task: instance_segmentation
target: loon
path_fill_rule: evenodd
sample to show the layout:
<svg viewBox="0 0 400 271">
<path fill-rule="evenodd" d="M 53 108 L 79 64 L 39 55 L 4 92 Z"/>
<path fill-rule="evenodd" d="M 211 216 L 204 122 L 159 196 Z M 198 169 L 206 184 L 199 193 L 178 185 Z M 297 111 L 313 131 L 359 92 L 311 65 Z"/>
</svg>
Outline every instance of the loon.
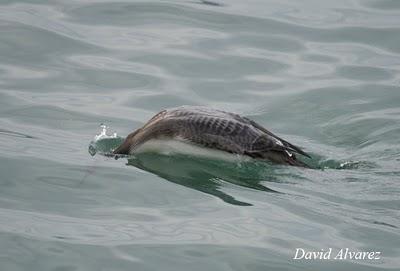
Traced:
<svg viewBox="0 0 400 271">
<path fill-rule="evenodd" d="M 286 141 L 272 133 L 262 126 L 251 119 L 241 116 L 237 114 L 201 106 L 182 106 L 174 108 L 166 109 L 161 111 L 155 115 L 142 127 L 129 134 L 123 143 L 112 152 L 116 155 L 121 154 L 127 155 L 139 153 L 153 148 L 164 147 L 168 145 L 172 142 L 182 143 L 194 147 L 200 147 L 204 153 L 215 151 L 226 154 L 229 153 L 269 161 L 273 163 L 303 167 L 310 167 L 296 158 L 296 153 L 310 158 L 310 156 L 298 147 Z"/>
</svg>

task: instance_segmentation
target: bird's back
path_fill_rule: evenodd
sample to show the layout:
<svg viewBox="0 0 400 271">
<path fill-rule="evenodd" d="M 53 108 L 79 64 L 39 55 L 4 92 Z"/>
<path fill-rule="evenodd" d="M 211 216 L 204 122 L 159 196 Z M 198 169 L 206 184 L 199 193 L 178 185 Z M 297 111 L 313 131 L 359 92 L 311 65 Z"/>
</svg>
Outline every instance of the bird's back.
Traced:
<svg viewBox="0 0 400 271">
<path fill-rule="evenodd" d="M 297 165 L 294 153 L 306 154 L 297 147 L 276 136 L 257 123 L 249 119 L 236 114 L 210 108 L 197 106 L 182 106 L 161 111 L 152 118 L 141 128 L 130 135 L 129 148 L 129 152 L 133 152 L 139 146 L 150 139 L 171 138 L 181 140 L 205 147 L 237 154 L 247 155 L 256 158 L 266 159 L 274 162 Z"/>
</svg>

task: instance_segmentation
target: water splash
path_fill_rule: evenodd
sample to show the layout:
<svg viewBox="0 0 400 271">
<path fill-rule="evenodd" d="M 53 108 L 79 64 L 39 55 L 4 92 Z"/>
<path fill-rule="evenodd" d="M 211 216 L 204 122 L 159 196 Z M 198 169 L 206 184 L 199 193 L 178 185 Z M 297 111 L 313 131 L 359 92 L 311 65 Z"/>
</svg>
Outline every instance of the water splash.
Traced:
<svg viewBox="0 0 400 271">
<path fill-rule="evenodd" d="M 101 130 L 99 134 L 95 135 L 93 140 L 89 143 L 88 151 L 91 156 L 93 156 L 97 153 L 107 156 L 111 155 L 113 150 L 117 147 L 123 142 L 124 138 L 118 136 L 116 132 L 109 133 L 109 127 L 102 123 L 100 126 Z"/>
<path fill-rule="evenodd" d="M 321 159 L 313 161 L 313 165 L 315 169 L 325 170 L 326 169 L 349 170 L 359 169 L 361 168 L 365 169 L 370 168 L 375 168 L 376 164 L 366 161 L 355 161 L 347 160 L 349 161 L 344 161 L 329 159 Z"/>
<path fill-rule="evenodd" d="M 95 135 L 94 140 L 97 141 L 101 139 L 108 138 L 115 138 L 117 137 L 117 133 L 115 131 L 112 135 L 108 135 L 107 132 L 108 132 L 107 130 L 109 127 L 102 123 L 101 125 L 100 123 L 100 126 L 102 129 L 100 133 L 101 134 Z"/>
<path fill-rule="evenodd" d="M 348 170 L 363 169 L 376 168 L 377 166 L 376 164 L 368 161 L 356 160 L 349 160 L 345 159 L 341 160 L 335 159 L 330 159 L 316 153 L 308 153 L 312 157 L 309 159 L 299 156 L 298 159 L 303 162 L 307 164 L 311 168 L 317 170 L 335 169 L 336 170 Z"/>
</svg>

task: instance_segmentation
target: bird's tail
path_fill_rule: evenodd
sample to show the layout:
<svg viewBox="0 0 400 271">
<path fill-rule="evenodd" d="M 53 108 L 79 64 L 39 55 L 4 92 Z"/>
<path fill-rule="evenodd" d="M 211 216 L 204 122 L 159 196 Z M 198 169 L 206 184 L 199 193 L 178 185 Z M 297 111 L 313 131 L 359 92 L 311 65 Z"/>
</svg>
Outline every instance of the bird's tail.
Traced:
<svg viewBox="0 0 400 271">
<path fill-rule="evenodd" d="M 284 164 L 294 166 L 306 168 L 313 168 L 304 162 L 298 159 L 294 153 L 290 153 L 286 151 L 254 151 L 252 152 L 246 152 L 246 154 L 254 158 L 259 159 L 270 161 L 274 163 L 280 164 Z"/>
<path fill-rule="evenodd" d="M 312 167 L 304 162 L 296 158 L 295 155 L 292 154 L 292 158 L 291 156 L 287 161 L 287 163 L 293 166 L 301 167 L 305 168 L 309 168 L 311 169 Z"/>
</svg>

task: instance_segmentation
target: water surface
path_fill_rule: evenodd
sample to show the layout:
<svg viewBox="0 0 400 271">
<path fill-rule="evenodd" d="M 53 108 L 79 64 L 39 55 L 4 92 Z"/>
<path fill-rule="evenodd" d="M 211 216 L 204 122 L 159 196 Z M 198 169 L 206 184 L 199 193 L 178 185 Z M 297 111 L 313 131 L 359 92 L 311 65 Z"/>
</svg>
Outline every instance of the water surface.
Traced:
<svg viewBox="0 0 400 271">
<path fill-rule="evenodd" d="M 8 270 L 249 270 L 397 270 L 400 265 L 399 135 L 400 129 L 400 1 L 306 1 L 94 1 L 0 1 L 0 270 Z M 146 156 L 139 160 L 122 158 L 117 160 L 98 154 L 91 156 L 87 149 L 103 122 L 123 138 L 161 109 L 182 104 L 210 106 L 248 116 L 314 155 L 315 170 L 247 163 L 228 163 L 177 156 Z M 292 259 L 298 247 L 312 250 L 349 248 L 354 251 L 382 251 L 381 260 L 308 261 Z"/>
</svg>

